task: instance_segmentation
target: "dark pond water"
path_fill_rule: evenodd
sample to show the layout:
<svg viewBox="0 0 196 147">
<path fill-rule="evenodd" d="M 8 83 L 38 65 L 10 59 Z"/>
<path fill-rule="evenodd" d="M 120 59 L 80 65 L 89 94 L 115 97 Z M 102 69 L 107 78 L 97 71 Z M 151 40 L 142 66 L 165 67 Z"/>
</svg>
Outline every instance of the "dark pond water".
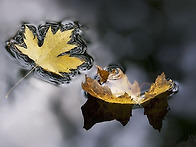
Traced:
<svg viewBox="0 0 196 147">
<path fill-rule="evenodd" d="M 1 0 L 0 9 L 0 120 L 0 146 L 13 147 L 24 147 L 28 146 L 33 147 L 41 146 L 52 147 L 84 147 L 88 146 L 96 147 L 100 146 L 107 147 L 128 147 L 132 146 L 137 147 L 167 147 L 196 146 L 196 99 L 195 95 L 196 69 L 196 16 L 196 0 L 132 0 L 94 1 L 86 0 L 82 1 L 74 0 Z M 58 87 L 38 79 L 34 74 L 30 75 L 17 86 L 10 94 L 8 100 L 4 97 L 11 87 L 25 75 L 26 71 L 19 66 L 7 52 L 4 46 L 5 41 L 14 35 L 20 27 L 23 22 L 29 22 L 36 25 L 40 24 L 46 21 L 60 21 L 65 19 L 69 19 L 78 21 L 83 25 L 84 35 L 88 48 L 88 52 L 94 59 L 97 65 L 104 67 L 112 63 L 117 63 L 126 68 L 126 74 L 132 83 L 136 79 L 139 83 L 146 82 L 152 83 L 156 77 L 164 71 L 166 76 L 176 81 L 179 86 L 179 91 L 167 101 L 170 109 L 164 118 L 162 128 L 160 132 L 156 130 L 150 125 L 146 116 L 142 108 L 133 109 L 132 116 L 126 126 L 123 127 L 119 122 L 114 120 L 96 124 L 92 128 L 87 131 L 82 127 L 84 122 L 81 109 L 86 100 L 81 88 L 81 82 L 84 81 L 84 74 L 92 76 L 97 72 L 94 66 L 91 70 L 74 78 L 72 82 L 68 85 Z"/>
</svg>

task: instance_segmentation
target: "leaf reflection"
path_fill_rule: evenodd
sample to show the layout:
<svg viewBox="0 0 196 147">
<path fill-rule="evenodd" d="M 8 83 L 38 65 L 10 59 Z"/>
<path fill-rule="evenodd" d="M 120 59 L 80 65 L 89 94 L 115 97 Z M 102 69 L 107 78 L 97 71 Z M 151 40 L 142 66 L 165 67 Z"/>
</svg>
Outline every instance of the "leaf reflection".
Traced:
<svg viewBox="0 0 196 147">
<path fill-rule="evenodd" d="M 149 121 L 149 122 L 152 126 L 155 129 L 160 131 L 162 127 L 162 121 L 164 118 L 169 109 L 168 106 L 167 98 L 165 97 L 158 97 L 160 98 L 156 98 L 151 100 L 144 104 L 143 103 L 144 111 L 144 115 L 147 115 L 147 117 Z"/>
<path fill-rule="evenodd" d="M 94 97 L 89 94 L 87 94 L 88 99 L 86 103 L 81 107 L 84 119 L 84 127 L 87 131 L 88 130 L 94 125 L 97 123 L 107 121 L 115 120 L 119 121 L 124 127 L 128 122 L 129 120 L 132 115 L 132 109 L 133 105 L 129 104 L 119 104 L 109 103 L 102 100 L 98 99 Z"/>
<path fill-rule="evenodd" d="M 129 120 L 132 115 L 132 111 L 133 105 L 129 104 L 123 104 L 109 103 L 94 97 L 89 94 L 87 94 L 88 99 L 87 101 L 81 108 L 84 119 L 84 125 L 83 127 L 87 130 L 88 130 L 97 123 L 107 121 L 115 120 L 119 121 L 124 127 L 128 122 Z M 161 130 L 162 126 L 162 121 L 167 113 L 169 109 L 168 107 L 167 96 L 172 93 L 167 92 L 154 98 L 154 99 L 148 101 L 143 104 L 142 105 L 144 109 L 144 115 L 147 115 L 148 121 L 149 119 L 149 124 L 155 129 L 159 131 Z"/>
</svg>

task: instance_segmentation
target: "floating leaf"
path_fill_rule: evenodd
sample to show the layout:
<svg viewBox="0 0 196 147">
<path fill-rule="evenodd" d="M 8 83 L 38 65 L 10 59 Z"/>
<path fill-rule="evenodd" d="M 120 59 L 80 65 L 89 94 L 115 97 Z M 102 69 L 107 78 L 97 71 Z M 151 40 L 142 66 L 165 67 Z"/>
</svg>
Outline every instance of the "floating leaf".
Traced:
<svg viewBox="0 0 196 147">
<path fill-rule="evenodd" d="M 47 73 L 54 76 L 51 81 L 55 81 L 55 77 L 58 81 L 56 83 L 60 81 L 64 82 L 69 80 L 71 74 L 75 74 L 78 70 L 84 68 L 86 65 L 86 69 L 89 69 L 92 65 L 91 66 L 92 59 L 86 52 L 85 45 L 83 41 L 81 40 L 79 32 L 79 27 L 73 24 L 70 24 L 65 27 L 67 25 L 59 24 L 48 24 L 48 23 L 44 25 L 40 25 L 38 29 L 38 34 L 36 28 L 30 25 L 24 24 L 19 31 L 15 37 L 7 42 L 7 49 L 11 51 L 15 58 L 21 62 L 21 58 L 26 67 L 28 65 L 35 68 L 39 75 L 43 75 Z"/>
<path fill-rule="evenodd" d="M 145 95 L 140 95 L 140 88 L 138 83 L 136 80 L 132 85 L 129 81 L 126 75 L 127 74 L 124 74 L 120 68 L 118 68 L 114 69 L 109 72 L 105 70 L 105 71 L 99 67 L 98 72 L 98 73 L 101 78 L 99 79 L 103 79 L 102 77 L 103 77 L 101 73 L 104 71 L 104 72 L 108 72 L 108 74 L 107 78 L 104 83 L 101 83 L 95 79 L 86 76 L 85 82 L 83 83 L 82 84 L 82 88 L 88 93 L 92 96 L 110 103 L 131 104 L 141 104 L 162 94 L 166 92 L 167 92 L 171 91 L 174 86 L 174 84 L 172 80 L 166 80 L 165 78 L 165 74 L 163 73 L 159 76 L 157 78 L 155 82 L 151 86 L 148 92 L 145 93 Z M 105 73 L 103 74 L 106 75 Z"/>
</svg>

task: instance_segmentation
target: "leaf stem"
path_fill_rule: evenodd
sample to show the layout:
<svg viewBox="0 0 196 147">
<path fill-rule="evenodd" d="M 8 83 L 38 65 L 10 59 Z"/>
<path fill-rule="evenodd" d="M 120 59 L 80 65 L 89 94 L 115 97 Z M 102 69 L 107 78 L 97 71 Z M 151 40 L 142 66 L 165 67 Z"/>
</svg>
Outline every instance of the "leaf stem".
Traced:
<svg viewBox="0 0 196 147">
<path fill-rule="evenodd" d="M 32 73 L 32 72 L 37 66 L 38 65 L 35 66 L 22 78 L 7 92 L 6 97 L 7 99 L 9 95 L 16 86 L 22 81 L 31 73 Z"/>
</svg>

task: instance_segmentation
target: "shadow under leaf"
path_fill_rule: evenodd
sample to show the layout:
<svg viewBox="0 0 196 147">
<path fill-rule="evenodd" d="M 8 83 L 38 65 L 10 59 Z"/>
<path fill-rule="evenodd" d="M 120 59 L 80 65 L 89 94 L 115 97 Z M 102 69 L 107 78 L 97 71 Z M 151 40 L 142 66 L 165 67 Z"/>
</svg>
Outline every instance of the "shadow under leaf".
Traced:
<svg viewBox="0 0 196 147">
<path fill-rule="evenodd" d="M 109 103 L 102 100 L 98 99 L 94 97 L 89 94 L 87 94 L 88 99 L 86 103 L 81 107 L 83 116 L 84 118 L 84 125 L 83 127 L 87 130 L 88 130 L 94 125 L 97 123 L 107 121 L 115 120 L 119 121 L 124 127 L 128 122 L 129 120 L 132 115 L 132 109 L 133 105 L 129 104 L 119 104 Z"/>
<path fill-rule="evenodd" d="M 152 126 L 155 129 L 160 131 L 162 127 L 162 121 L 167 113 L 169 109 L 168 106 L 167 98 L 165 97 L 158 97 L 160 98 L 155 98 L 143 104 L 144 110 L 144 115 L 147 115 L 147 117 L 149 121 L 149 122 Z"/>
<path fill-rule="evenodd" d="M 94 124 L 99 123 L 106 121 L 116 120 L 119 121 L 124 127 L 128 122 L 129 120 L 132 115 L 132 109 L 134 105 L 130 104 L 123 104 L 109 103 L 94 97 L 92 95 L 88 94 L 87 95 L 88 99 L 87 101 L 81 108 L 84 119 L 84 125 L 83 127 L 87 130 L 89 130 Z M 144 115 L 147 115 L 148 120 L 150 125 L 156 130 L 160 131 L 162 127 L 162 121 L 167 113 L 169 109 L 168 107 L 167 96 L 169 95 L 169 91 L 156 97 L 140 105 L 144 108 Z"/>
</svg>

